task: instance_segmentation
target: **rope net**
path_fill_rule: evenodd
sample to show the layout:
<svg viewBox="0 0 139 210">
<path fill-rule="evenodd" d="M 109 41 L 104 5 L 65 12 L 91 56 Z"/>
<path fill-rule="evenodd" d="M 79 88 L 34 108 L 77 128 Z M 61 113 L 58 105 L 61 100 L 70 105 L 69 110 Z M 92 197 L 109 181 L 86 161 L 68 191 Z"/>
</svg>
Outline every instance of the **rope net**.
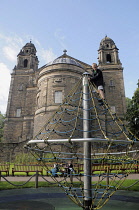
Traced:
<svg viewBox="0 0 139 210">
<path fill-rule="evenodd" d="M 104 99 L 103 104 L 99 105 L 100 97 L 95 87 L 89 82 L 88 104 L 89 102 L 89 119 L 85 119 L 83 115 L 84 108 L 83 105 L 83 99 L 84 101 L 82 86 L 82 78 L 71 91 L 60 105 L 57 111 L 52 115 L 50 119 L 47 119 L 43 127 L 39 131 L 33 140 L 43 140 L 41 144 L 36 141 L 33 145 L 29 143 L 25 146 L 39 162 L 39 164 L 44 166 L 48 175 L 61 187 L 70 199 L 83 209 L 100 209 L 119 188 L 130 173 L 136 170 L 138 155 L 137 148 L 133 143 L 139 140 L 127 129 L 125 125 L 116 113 L 112 112 L 110 107 Z M 96 139 L 90 143 L 91 151 L 91 156 L 90 160 L 91 166 L 90 176 L 91 180 L 91 185 L 89 189 L 91 196 L 87 199 L 92 201 L 88 208 L 86 208 L 84 200 L 85 196 L 84 194 L 86 190 L 84 183 L 85 177 L 87 176 L 84 170 L 84 163 L 85 159 L 84 152 L 84 141 L 72 141 L 72 139 L 83 139 L 83 132 L 84 134 L 83 125 L 84 121 L 89 121 L 90 129 L 88 131 L 90 138 Z M 49 141 L 49 140 L 56 139 L 60 141 Z M 107 140 L 105 141 L 99 141 L 99 139 Z M 63 140 L 67 138 L 67 142 Z"/>
</svg>

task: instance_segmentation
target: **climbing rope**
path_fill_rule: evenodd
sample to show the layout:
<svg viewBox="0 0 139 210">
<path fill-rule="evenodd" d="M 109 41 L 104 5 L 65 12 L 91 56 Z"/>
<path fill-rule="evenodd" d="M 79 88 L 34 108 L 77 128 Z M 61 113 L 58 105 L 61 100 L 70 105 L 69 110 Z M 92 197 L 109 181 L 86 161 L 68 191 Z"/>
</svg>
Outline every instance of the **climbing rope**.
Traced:
<svg viewBox="0 0 139 210">
<path fill-rule="evenodd" d="M 60 105 L 57 111 L 52 115 L 50 119 L 46 119 L 44 125 L 29 143 L 25 146 L 46 170 L 52 178 L 54 182 L 60 186 L 71 200 L 79 206 L 84 208 L 84 184 L 84 179 L 85 177 L 83 164 L 85 159 L 86 159 L 83 154 L 83 142 L 84 141 L 91 141 L 91 156 L 90 160 L 91 164 L 91 173 L 90 175 L 92 183 L 90 189 L 92 197 L 87 198 L 93 202 L 89 209 L 101 209 L 105 204 L 124 182 L 131 171 L 136 167 L 138 160 L 137 148 L 133 144 L 139 140 L 135 136 L 134 140 L 129 138 L 132 134 L 118 117 L 116 113 L 112 113 L 111 109 L 105 100 L 104 105 L 100 106 L 98 102 L 100 98 L 96 88 L 89 82 L 89 86 L 88 100 L 89 106 L 88 110 L 90 113 L 89 119 L 85 119 L 83 116 L 84 109 L 83 104 L 84 100 L 82 86 L 82 80 L 79 80 L 75 87 L 74 87 Z M 91 137 L 90 139 L 84 139 L 83 138 L 83 124 L 85 121 L 89 121 L 90 129 L 88 132 Z M 59 168 L 55 174 L 53 172 L 53 165 L 57 164 Z M 71 170 L 67 165 L 67 163 L 72 164 Z M 78 142 L 78 138 L 83 140 Z M 43 142 L 40 146 L 39 142 Z M 76 142 L 72 139 L 77 139 Z"/>
</svg>

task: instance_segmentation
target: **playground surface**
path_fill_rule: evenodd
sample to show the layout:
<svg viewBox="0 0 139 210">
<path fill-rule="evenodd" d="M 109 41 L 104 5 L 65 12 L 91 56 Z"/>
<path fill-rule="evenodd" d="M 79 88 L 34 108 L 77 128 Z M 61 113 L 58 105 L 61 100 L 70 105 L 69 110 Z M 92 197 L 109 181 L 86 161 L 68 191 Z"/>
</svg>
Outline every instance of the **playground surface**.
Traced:
<svg viewBox="0 0 139 210">
<path fill-rule="evenodd" d="M 36 188 L 38 189 L 32 188 L 17 189 L 11 190 L 1 190 L 0 195 L 0 210 L 30 210 L 34 209 L 49 210 L 82 210 L 82 208 L 81 208 L 72 202 L 59 187 L 48 187 L 46 188 Z M 127 191 L 117 191 L 111 198 L 104 207 L 100 208 L 103 210 L 133 210 L 131 209 L 138 210 L 139 208 L 139 192 Z"/>
</svg>

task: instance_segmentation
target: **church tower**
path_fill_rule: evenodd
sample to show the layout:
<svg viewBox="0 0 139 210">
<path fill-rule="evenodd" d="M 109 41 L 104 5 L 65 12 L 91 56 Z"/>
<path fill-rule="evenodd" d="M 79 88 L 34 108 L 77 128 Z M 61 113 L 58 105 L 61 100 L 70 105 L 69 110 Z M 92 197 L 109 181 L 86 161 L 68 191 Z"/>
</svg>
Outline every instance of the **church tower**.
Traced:
<svg viewBox="0 0 139 210">
<path fill-rule="evenodd" d="M 118 51 L 119 50 L 112 39 L 106 36 L 105 37 L 105 38 L 101 40 L 100 45 L 98 52 L 99 56 L 98 57 L 98 63 L 99 67 L 102 71 L 103 73 L 105 86 L 104 84 L 105 94 L 105 96 L 107 101 L 111 108 L 111 111 L 116 112 L 118 116 L 122 117 L 125 112 L 126 112 L 125 95 L 124 85 L 123 74 L 123 68 L 119 58 Z"/>
<path fill-rule="evenodd" d="M 4 138 L 5 138 L 7 142 L 18 142 L 26 140 L 31 138 L 33 134 L 33 125 L 35 108 L 36 98 L 36 77 L 38 73 L 38 59 L 36 55 L 36 49 L 33 43 L 30 42 L 25 45 L 17 56 L 17 66 L 15 66 L 11 75 L 11 81 L 8 102 L 6 116 L 4 134 Z"/>
<path fill-rule="evenodd" d="M 63 99 L 67 96 L 69 92 L 80 79 L 85 71 L 90 71 L 92 66 L 68 55 L 65 49 L 64 54 L 43 66 L 38 69 L 38 59 L 36 55 L 36 49 L 33 43 L 29 42 L 23 47 L 17 56 L 17 63 L 11 75 L 11 82 L 8 101 L 4 131 L 4 138 L 5 142 L 14 143 L 14 142 L 19 143 L 32 139 L 40 130 L 44 124 L 45 120 L 50 118 L 60 105 Z M 121 118 L 122 118 L 126 110 L 124 86 L 123 73 L 123 68 L 118 55 L 118 49 L 112 39 L 106 36 L 105 38 L 101 40 L 98 52 L 98 64 L 103 73 L 105 86 L 104 87 L 106 100 L 110 107 L 112 112 L 116 113 Z M 106 122 L 109 117 L 107 114 L 106 118 Z"/>
<path fill-rule="evenodd" d="M 20 52 L 17 56 L 17 69 L 22 69 L 26 70 L 29 69 L 33 69 L 35 72 L 38 68 L 38 59 L 36 55 L 36 49 L 33 43 L 32 44 L 30 40 L 30 43 L 28 43 L 22 48 Z"/>
</svg>

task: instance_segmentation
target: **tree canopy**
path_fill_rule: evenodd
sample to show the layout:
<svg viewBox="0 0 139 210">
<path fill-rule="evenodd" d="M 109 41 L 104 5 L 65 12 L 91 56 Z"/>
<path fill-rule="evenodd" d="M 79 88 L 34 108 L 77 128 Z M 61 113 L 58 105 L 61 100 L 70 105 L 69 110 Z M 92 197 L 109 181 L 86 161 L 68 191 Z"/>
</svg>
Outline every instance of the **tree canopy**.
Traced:
<svg viewBox="0 0 139 210">
<path fill-rule="evenodd" d="M 4 123 L 5 116 L 0 112 L 0 141 L 1 141 L 3 137 L 3 133 Z"/>
<path fill-rule="evenodd" d="M 132 99 L 127 98 L 126 100 L 127 104 L 126 120 L 128 122 L 128 126 L 131 132 L 139 139 L 139 86 L 134 93 L 133 97 L 132 98 Z"/>
</svg>

